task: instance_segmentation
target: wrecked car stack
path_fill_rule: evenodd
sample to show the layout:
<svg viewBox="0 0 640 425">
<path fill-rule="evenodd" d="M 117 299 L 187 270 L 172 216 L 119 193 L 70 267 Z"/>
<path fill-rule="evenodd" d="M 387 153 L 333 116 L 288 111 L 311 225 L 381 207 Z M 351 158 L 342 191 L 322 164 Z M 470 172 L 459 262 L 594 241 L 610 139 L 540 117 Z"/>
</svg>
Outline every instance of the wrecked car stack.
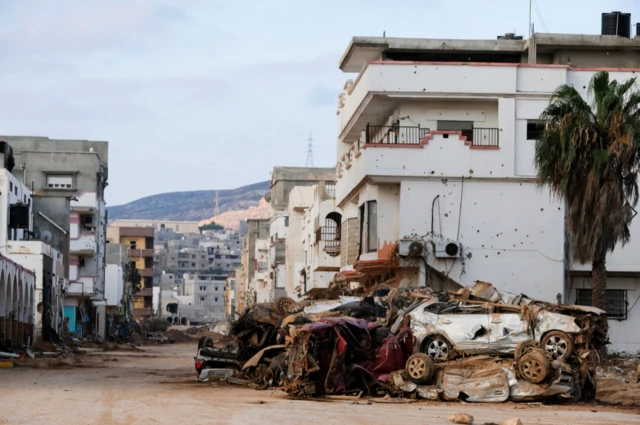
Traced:
<svg viewBox="0 0 640 425">
<path fill-rule="evenodd" d="M 502 292 L 485 282 L 477 282 L 474 286 L 451 292 L 434 293 L 428 288 L 398 288 L 380 284 L 359 299 L 344 294 L 333 300 L 318 296 L 321 301 L 267 305 L 258 305 L 244 314 L 231 330 L 236 342 L 236 362 L 249 365 L 243 368 L 244 376 L 258 382 L 260 387 L 280 386 L 292 397 L 313 397 L 333 394 L 386 395 L 416 398 L 486 402 L 527 401 L 557 398 L 576 400 L 595 397 L 594 367 L 596 360 L 595 352 L 607 344 L 607 319 L 604 311 L 589 307 L 554 304 L 531 299 L 523 295 Z M 255 356 L 247 363 L 248 355 Z"/>
</svg>

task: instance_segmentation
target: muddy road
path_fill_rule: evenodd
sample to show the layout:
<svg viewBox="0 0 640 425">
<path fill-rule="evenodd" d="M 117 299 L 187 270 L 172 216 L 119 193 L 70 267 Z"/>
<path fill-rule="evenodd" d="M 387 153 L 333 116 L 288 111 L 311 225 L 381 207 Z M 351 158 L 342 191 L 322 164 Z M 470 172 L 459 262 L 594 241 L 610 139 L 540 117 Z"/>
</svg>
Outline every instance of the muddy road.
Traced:
<svg viewBox="0 0 640 425">
<path fill-rule="evenodd" d="M 258 425 L 291 423 L 318 424 L 381 424 L 381 418 L 393 419 L 392 424 L 452 424 L 447 419 L 454 413 L 468 413 L 475 417 L 475 424 L 498 423 L 518 416 L 524 424 L 640 424 L 640 411 L 584 404 L 572 406 L 545 406 L 534 404 L 478 404 L 427 402 L 399 404 L 305 401 L 290 400 L 280 391 L 256 391 L 252 389 L 196 382 L 193 361 L 196 347 L 195 343 L 144 347 L 142 351 L 104 353 L 99 351 L 78 356 L 82 363 L 81 367 L 44 369 L 26 368 L 0 369 L 0 424 L 51 425 L 97 424 L 104 425 L 156 424 L 161 425 L 228 424 Z"/>
</svg>

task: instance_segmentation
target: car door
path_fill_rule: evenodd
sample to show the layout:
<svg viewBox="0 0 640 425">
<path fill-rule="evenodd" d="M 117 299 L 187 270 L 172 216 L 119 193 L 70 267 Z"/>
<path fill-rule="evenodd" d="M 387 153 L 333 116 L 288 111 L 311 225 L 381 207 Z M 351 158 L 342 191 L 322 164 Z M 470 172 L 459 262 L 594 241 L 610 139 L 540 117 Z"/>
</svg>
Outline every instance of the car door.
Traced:
<svg viewBox="0 0 640 425">
<path fill-rule="evenodd" d="M 508 311 L 502 312 L 498 311 L 489 314 L 491 331 L 489 338 L 489 342 L 492 353 L 501 354 L 512 354 L 519 343 L 525 340 L 532 339 L 530 326 L 528 321 L 523 319 L 520 312 L 512 311 Z"/>
<path fill-rule="evenodd" d="M 438 316 L 438 327 L 443 335 L 447 338 L 457 351 L 478 353 L 489 352 L 489 341 L 490 327 L 487 312 L 482 306 L 463 303 L 461 302 L 454 308 L 442 311 Z"/>
</svg>

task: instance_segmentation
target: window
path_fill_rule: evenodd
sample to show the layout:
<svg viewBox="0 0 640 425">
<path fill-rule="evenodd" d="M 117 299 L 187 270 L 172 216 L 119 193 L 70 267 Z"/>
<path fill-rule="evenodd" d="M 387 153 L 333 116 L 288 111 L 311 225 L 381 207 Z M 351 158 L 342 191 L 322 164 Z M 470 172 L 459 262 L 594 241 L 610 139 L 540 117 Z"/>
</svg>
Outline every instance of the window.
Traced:
<svg viewBox="0 0 640 425">
<path fill-rule="evenodd" d="M 473 121 L 437 121 L 437 129 L 443 131 L 461 131 L 462 136 L 467 138 L 468 142 L 473 140 Z"/>
<path fill-rule="evenodd" d="M 215 297 L 215 302 L 218 302 L 218 297 Z"/>
<path fill-rule="evenodd" d="M 11 182 L 9 182 L 10 192 L 13 192 L 13 183 Z"/>
<path fill-rule="evenodd" d="M 47 189 L 51 189 L 64 190 L 73 189 L 73 175 L 49 175 L 46 177 Z"/>
<path fill-rule="evenodd" d="M 216 292 L 218 291 L 218 287 L 217 286 L 214 288 Z"/>
<path fill-rule="evenodd" d="M 136 249 L 136 241 L 130 241 L 129 244 L 130 245 L 130 249 Z"/>
<path fill-rule="evenodd" d="M 606 289 L 606 305 L 605 309 L 607 312 L 607 317 L 611 319 L 623 320 L 627 320 L 627 290 L 611 289 Z M 576 304 L 590 306 L 592 305 L 592 289 L 577 289 L 576 300 Z"/>
<path fill-rule="evenodd" d="M 195 267 L 196 265 L 196 264 L 192 262 L 191 265 L 191 267 Z"/>
<path fill-rule="evenodd" d="M 367 252 L 376 252 L 377 250 L 378 237 L 377 234 L 377 201 L 368 201 L 367 204 Z"/>
<path fill-rule="evenodd" d="M 544 130 L 544 124 L 542 121 L 532 120 L 527 120 L 527 140 L 538 140 L 542 134 Z"/>
</svg>

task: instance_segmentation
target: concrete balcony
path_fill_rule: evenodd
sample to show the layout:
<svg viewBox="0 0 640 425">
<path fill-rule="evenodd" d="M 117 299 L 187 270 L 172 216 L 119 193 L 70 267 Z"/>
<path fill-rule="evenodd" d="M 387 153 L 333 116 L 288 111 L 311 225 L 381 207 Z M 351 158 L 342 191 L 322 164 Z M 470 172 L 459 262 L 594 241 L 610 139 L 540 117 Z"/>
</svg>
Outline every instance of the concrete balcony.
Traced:
<svg viewBox="0 0 640 425">
<path fill-rule="evenodd" d="M 154 250 L 152 249 L 129 249 L 129 257 L 132 258 L 140 258 L 153 257 L 154 255 Z"/>
<path fill-rule="evenodd" d="M 354 83 L 347 85 L 341 97 L 339 108 L 340 141 L 356 141 L 367 122 L 372 122 L 397 107 L 399 102 L 405 100 L 414 101 L 422 99 L 488 99 L 500 97 L 527 96 L 548 96 L 559 86 L 568 82 L 568 67 L 560 65 L 528 66 L 524 64 L 450 63 L 384 61 L 374 61 L 367 63 Z"/>
<path fill-rule="evenodd" d="M 95 294 L 96 286 L 95 277 L 82 277 L 70 282 L 67 293 L 68 296 L 89 296 Z"/>
<path fill-rule="evenodd" d="M 135 318 L 144 318 L 148 317 L 152 315 L 152 308 L 134 308 L 133 313 Z"/>
<path fill-rule="evenodd" d="M 355 188 L 366 180 L 372 183 L 396 183 L 409 179 L 441 179 L 446 177 L 489 178 L 516 178 L 513 145 L 503 147 L 503 140 L 514 140 L 514 126 L 498 130 L 493 128 L 490 137 L 498 137 L 493 146 L 474 146 L 461 131 L 433 131 L 415 144 L 374 143 L 376 144 L 354 143 L 347 153 L 342 157 L 337 165 L 338 180 L 336 190 L 336 200 L 340 206 L 352 195 Z M 478 137 L 483 138 L 482 133 Z"/>
<path fill-rule="evenodd" d="M 153 295 L 153 288 L 144 288 L 132 295 L 135 297 L 152 297 Z"/>
<path fill-rule="evenodd" d="M 138 273 L 139 273 L 141 277 L 153 277 L 154 273 L 153 274 L 153 269 L 147 268 L 143 269 L 138 269 Z"/>
<path fill-rule="evenodd" d="M 95 255 L 97 248 L 96 236 L 95 232 L 85 232 L 80 234 L 78 238 L 70 240 L 70 251 L 72 254 L 89 255 Z"/>
<path fill-rule="evenodd" d="M 78 201 L 70 201 L 70 208 L 72 211 L 83 212 L 93 212 L 99 210 L 99 204 L 97 196 L 95 192 L 83 192 L 85 193 L 75 195 Z"/>
</svg>

